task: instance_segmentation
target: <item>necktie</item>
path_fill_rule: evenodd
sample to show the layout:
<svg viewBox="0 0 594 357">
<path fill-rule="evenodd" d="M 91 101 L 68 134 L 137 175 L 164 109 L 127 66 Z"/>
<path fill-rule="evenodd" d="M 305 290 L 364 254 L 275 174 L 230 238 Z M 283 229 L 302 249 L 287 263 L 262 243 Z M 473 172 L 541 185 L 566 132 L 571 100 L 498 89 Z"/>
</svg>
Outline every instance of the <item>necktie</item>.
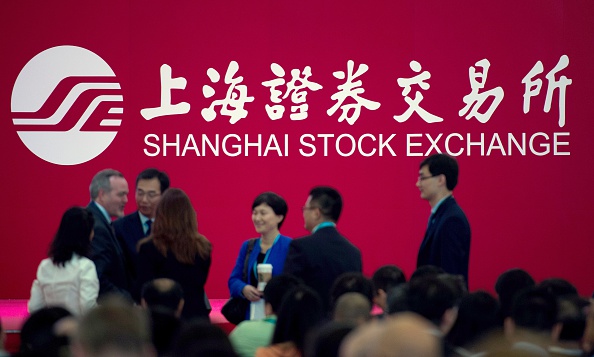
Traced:
<svg viewBox="0 0 594 357">
<path fill-rule="evenodd" d="M 150 219 L 145 222 L 145 224 L 146 224 L 148 228 L 146 232 L 146 236 L 149 236 L 151 232 L 151 226 L 153 222 Z"/>
</svg>

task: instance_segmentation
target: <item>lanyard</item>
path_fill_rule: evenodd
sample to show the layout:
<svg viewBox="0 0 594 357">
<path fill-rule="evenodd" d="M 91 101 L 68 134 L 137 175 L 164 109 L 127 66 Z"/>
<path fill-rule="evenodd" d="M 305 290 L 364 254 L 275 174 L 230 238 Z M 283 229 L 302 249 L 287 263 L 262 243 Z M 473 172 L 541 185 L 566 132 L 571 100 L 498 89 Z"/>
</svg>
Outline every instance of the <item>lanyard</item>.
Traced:
<svg viewBox="0 0 594 357">
<path fill-rule="evenodd" d="M 332 222 L 327 221 L 323 222 L 318 225 L 313 229 L 312 233 L 314 233 L 318 230 L 322 228 L 329 227 L 336 227 L 336 224 L 333 222 Z"/>
<path fill-rule="evenodd" d="M 272 245 L 271 246 L 267 251 L 265 255 L 265 257 L 262 263 L 265 264 L 267 261 L 271 251 L 274 246 L 278 240 L 280 236 L 280 234 L 278 234 L 274 240 Z M 256 260 L 256 264 L 253 265 L 253 269 L 254 275 L 257 279 L 258 276 L 257 271 L 257 262 Z M 261 237 L 260 240 L 259 242 L 261 242 Z"/>
</svg>

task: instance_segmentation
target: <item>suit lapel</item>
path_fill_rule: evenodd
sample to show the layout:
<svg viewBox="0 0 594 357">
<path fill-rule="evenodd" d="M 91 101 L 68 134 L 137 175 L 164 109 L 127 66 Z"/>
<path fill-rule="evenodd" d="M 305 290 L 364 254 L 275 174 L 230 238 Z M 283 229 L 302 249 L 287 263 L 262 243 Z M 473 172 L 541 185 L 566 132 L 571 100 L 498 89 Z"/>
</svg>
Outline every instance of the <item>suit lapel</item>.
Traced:
<svg viewBox="0 0 594 357">
<path fill-rule="evenodd" d="M 453 196 L 450 196 L 444 200 L 438 208 L 436 212 L 430 216 L 427 229 L 421 246 L 420 250 L 423 250 L 433 239 L 434 233 L 446 210 L 453 200 Z"/>
</svg>

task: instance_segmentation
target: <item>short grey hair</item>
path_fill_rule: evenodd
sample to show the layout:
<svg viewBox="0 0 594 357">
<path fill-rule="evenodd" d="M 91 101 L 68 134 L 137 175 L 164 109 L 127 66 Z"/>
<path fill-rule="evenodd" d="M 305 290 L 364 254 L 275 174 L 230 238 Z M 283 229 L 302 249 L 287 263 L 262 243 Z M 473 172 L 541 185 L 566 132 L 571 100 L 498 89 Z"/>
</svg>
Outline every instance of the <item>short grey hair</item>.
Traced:
<svg viewBox="0 0 594 357">
<path fill-rule="evenodd" d="M 91 199 L 94 200 L 98 197 L 100 189 L 107 193 L 111 191 L 111 187 L 110 178 L 113 177 L 124 177 L 123 174 L 116 170 L 110 169 L 105 169 L 100 171 L 94 176 L 92 180 L 89 188 Z"/>
</svg>

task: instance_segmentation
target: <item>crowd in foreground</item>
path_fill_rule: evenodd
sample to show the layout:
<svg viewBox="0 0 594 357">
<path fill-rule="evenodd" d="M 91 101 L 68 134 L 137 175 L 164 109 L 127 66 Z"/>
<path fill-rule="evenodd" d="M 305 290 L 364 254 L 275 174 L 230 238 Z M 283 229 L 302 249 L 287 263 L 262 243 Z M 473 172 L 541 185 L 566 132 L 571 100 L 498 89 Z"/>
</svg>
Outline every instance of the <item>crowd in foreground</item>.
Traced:
<svg viewBox="0 0 594 357">
<path fill-rule="evenodd" d="M 370 279 L 359 273 L 344 273 L 330 287 L 331 314 L 327 313 L 319 295 L 295 276 L 283 274 L 273 277 L 264 288 L 265 318 L 258 320 L 247 320 L 240 323 L 229 334 L 206 319 L 180 319 L 184 301 L 184 291 L 176 281 L 163 278 L 150 281 L 143 286 L 141 304 L 135 305 L 119 296 L 107 296 L 81 316 L 76 316 L 63 307 L 44 307 L 31 314 L 22 328 L 20 352 L 14 356 L 298 356 L 313 357 L 413 356 L 426 357 L 459 356 L 591 356 L 594 345 L 594 312 L 591 301 L 579 295 L 576 288 L 565 279 L 553 278 L 537 282 L 523 269 L 512 269 L 501 274 L 495 285 L 496 297 L 484 291 L 468 292 L 462 279 L 433 266 L 425 266 L 416 270 L 408 280 L 397 266 L 390 265 L 379 268 Z"/>
</svg>

